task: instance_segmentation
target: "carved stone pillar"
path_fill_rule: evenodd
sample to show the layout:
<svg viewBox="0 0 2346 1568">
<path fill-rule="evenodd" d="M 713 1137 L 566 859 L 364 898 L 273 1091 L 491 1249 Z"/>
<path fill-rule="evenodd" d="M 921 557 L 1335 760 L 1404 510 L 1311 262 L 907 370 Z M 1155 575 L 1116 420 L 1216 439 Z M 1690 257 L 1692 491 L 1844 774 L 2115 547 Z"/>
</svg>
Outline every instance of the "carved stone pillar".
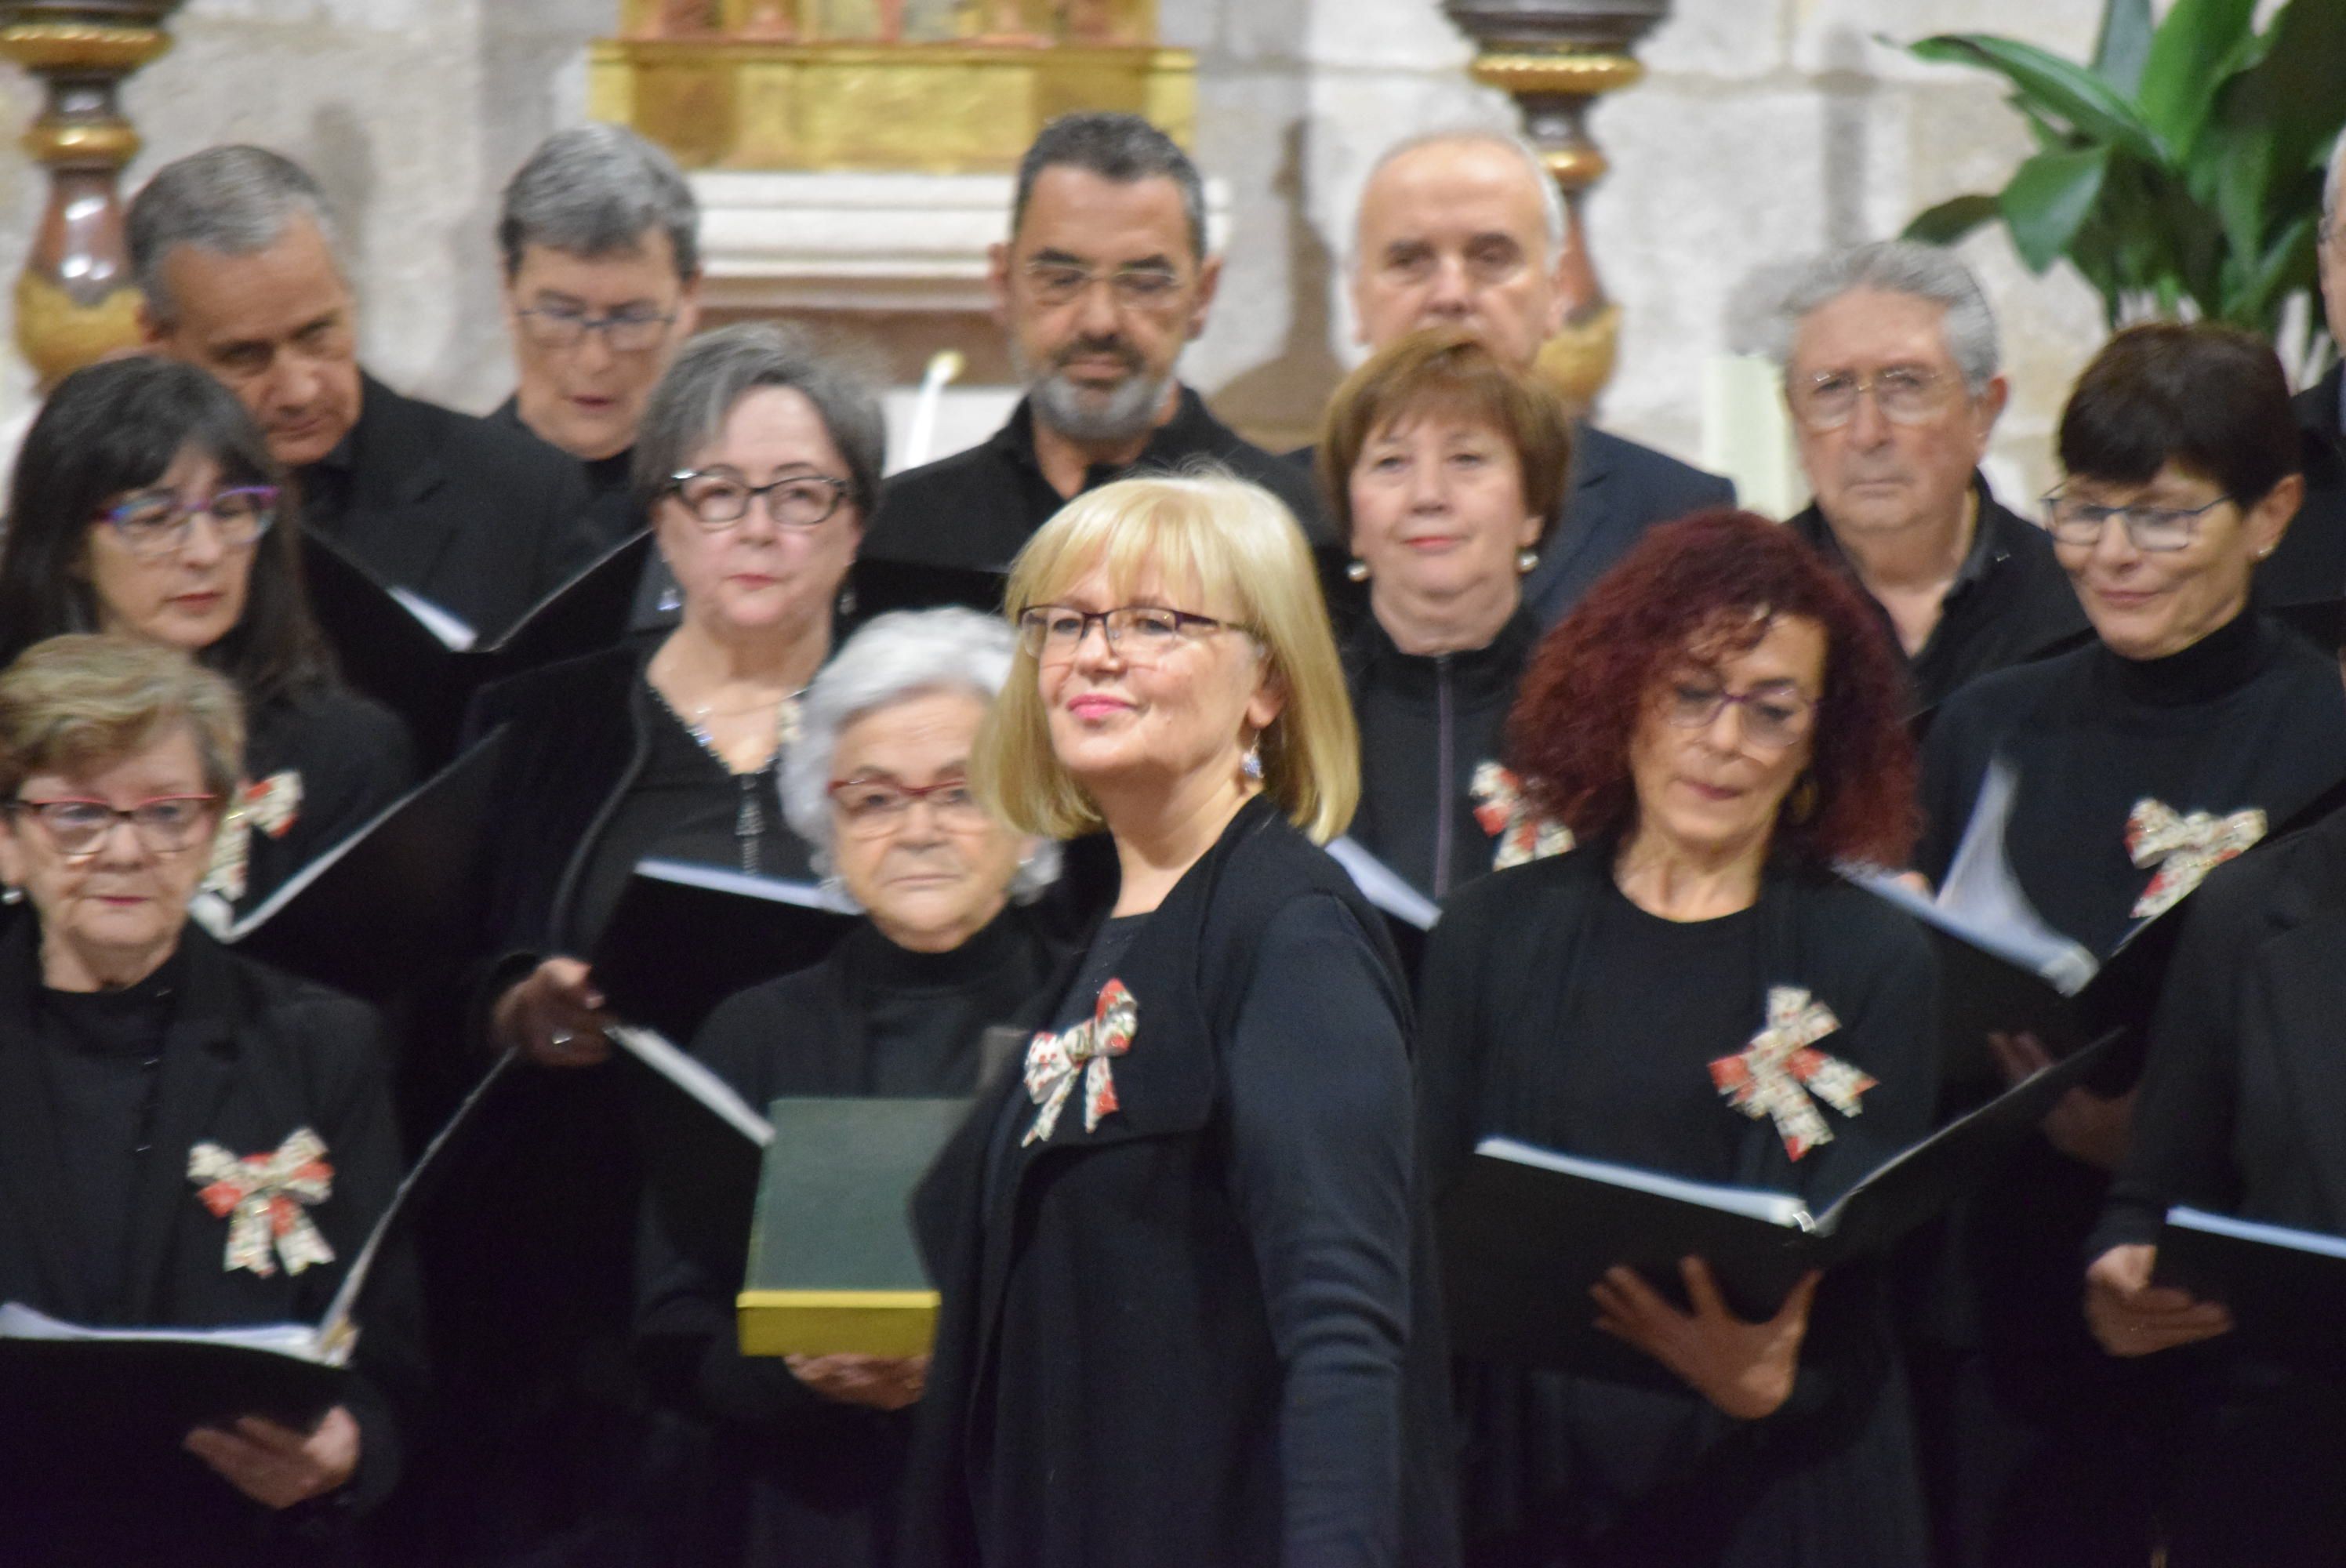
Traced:
<svg viewBox="0 0 2346 1568">
<path fill-rule="evenodd" d="M 1582 212 L 1582 198 L 1609 168 L 1607 159 L 1586 129 L 1586 112 L 1596 97 L 1634 85 L 1645 74 L 1631 52 L 1636 43 L 1668 15 L 1671 0 L 1443 0 L 1446 15 L 1479 46 L 1471 73 L 1476 81 L 1509 93 L 1523 109 L 1525 131 L 1563 193 L 1567 220 L 1563 270 L 1568 312 L 1564 330 L 1541 354 L 1540 366 L 1582 408 L 1591 403 L 1611 374 L 1617 339 L 1618 308 L 1606 295 L 1589 251 Z"/>
<path fill-rule="evenodd" d="M 15 289 L 16 344 L 46 383 L 137 340 L 138 292 L 130 278 L 117 176 L 140 148 L 138 134 L 120 111 L 117 94 L 121 82 L 169 48 L 166 22 L 182 0 L 0 0 L 0 54 L 40 77 L 47 90 L 45 107 L 23 140 L 27 151 L 50 171 L 49 191 L 30 254 Z"/>
</svg>

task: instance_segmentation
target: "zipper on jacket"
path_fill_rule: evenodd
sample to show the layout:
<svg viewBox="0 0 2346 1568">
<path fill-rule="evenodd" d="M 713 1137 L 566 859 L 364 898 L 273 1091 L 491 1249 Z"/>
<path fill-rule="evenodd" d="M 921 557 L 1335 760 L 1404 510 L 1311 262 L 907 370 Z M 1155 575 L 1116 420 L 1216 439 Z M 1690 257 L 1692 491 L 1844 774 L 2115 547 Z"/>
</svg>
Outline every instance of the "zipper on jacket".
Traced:
<svg viewBox="0 0 2346 1568">
<path fill-rule="evenodd" d="M 1454 726 L 1450 654 L 1435 655 L 1437 728 L 1435 839 L 1432 880 L 1433 895 L 1437 900 L 1447 893 L 1454 809 Z"/>
</svg>

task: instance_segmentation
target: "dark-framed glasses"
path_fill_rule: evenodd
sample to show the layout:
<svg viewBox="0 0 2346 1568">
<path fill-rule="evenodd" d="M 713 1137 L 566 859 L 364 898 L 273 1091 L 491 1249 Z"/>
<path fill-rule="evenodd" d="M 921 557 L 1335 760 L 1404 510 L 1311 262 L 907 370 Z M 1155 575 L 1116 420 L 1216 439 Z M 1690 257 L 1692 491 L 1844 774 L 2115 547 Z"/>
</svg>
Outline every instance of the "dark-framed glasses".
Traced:
<svg viewBox="0 0 2346 1568">
<path fill-rule="evenodd" d="M 20 799 L 9 803 L 13 810 L 30 813 L 38 820 L 58 851 L 71 858 L 97 853 L 117 821 L 128 822 L 139 841 L 150 850 L 162 855 L 191 849 L 208 831 L 219 801 L 216 796 L 206 794 L 151 798 L 129 807 L 117 807 L 107 801 L 87 798 Z"/>
<path fill-rule="evenodd" d="M 2132 546 L 2147 554 L 2182 551 L 2194 541 L 2199 521 L 2206 513 L 2235 498 L 2225 494 L 2195 508 L 2104 505 L 2056 491 L 2042 499 L 2047 529 L 2059 543 L 2088 548 L 2098 543 L 2106 524 L 2114 518 L 2120 522 Z"/>
<path fill-rule="evenodd" d="M 905 825 L 915 803 L 926 802 L 935 826 L 947 830 L 972 831 L 987 828 L 992 821 L 964 777 L 951 776 L 924 786 L 910 786 L 882 776 L 859 776 L 831 781 L 826 789 L 850 836 L 865 839 L 883 837 Z"/>
<path fill-rule="evenodd" d="M 608 348 L 615 353 L 642 353 L 659 348 L 675 319 L 674 314 L 627 309 L 598 316 L 568 306 L 542 306 L 515 311 L 533 344 L 556 351 L 578 348 L 591 332 L 601 332 Z"/>
<path fill-rule="evenodd" d="M 209 518 L 222 546 L 231 549 L 251 548 L 273 524 L 280 493 L 278 487 L 264 484 L 223 488 L 201 502 L 189 504 L 169 489 L 157 488 L 133 493 L 101 513 L 101 519 L 134 555 L 150 558 L 170 554 L 185 546 L 198 515 Z"/>
<path fill-rule="evenodd" d="M 1041 663 L 1070 662 L 1093 626 L 1099 625 L 1108 648 L 1130 664 L 1153 664 L 1194 637 L 1227 630 L 1252 633 L 1250 628 L 1209 616 L 1161 606 L 1136 605 L 1091 613 L 1066 606 L 1044 606 L 1028 608 L 1019 616 L 1018 629 L 1023 647 Z"/>
<path fill-rule="evenodd" d="M 850 489 L 847 480 L 821 474 L 794 474 L 760 485 L 750 485 L 739 475 L 724 470 L 680 472 L 670 476 L 668 488 L 702 527 L 713 531 L 731 526 L 742 521 L 753 502 L 762 499 L 770 521 L 780 527 L 811 529 L 835 514 Z"/>
<path fill-rule="evenodd" d="M 1180 290 L 1183 276 L 1170 266 L 1138 264 L 1097 270 L 1068 262 L 1033 260 L 1023 269 L 1030 294 L 1044 306 L 1060 306 L 1073 301 L 1096 282 L 1105 282 L 1117 306 L 1136 310 L 1150 310 L 1167 303 Z"/>
<path fill-rule="evenodd" d="M 1849 372 L 1822 372 L 1791 382 L 1787 392 L 1795 416 L 1810 431 L 1824 432 L 1841 427 L 1853 416 L 1860 400 L 1870 393 L 1884 420 L 1908 425 L 1927 423 L 1943 410 L 1952 379 L 1925 365 L 1892 366 L 1869 376 Z"/>
<path fill-rule="evenodd" d="M 1817 705 L 1793 689 L 1779 686 L 1764 686 L 1745 693 L 1732 693 L 1715 682 L 1683 678 L 1671 683 L 1665 695 L 1662 711 L 1672 725 L 1689 729 L 1704 729 L 1713 725 L 1722 709 L 1731 706 L 1739 709 L 1741 732 L 1747 744 L 1770 750 L 1780 749 L 1800 740 L 1809 730 Z"/>
</svg>

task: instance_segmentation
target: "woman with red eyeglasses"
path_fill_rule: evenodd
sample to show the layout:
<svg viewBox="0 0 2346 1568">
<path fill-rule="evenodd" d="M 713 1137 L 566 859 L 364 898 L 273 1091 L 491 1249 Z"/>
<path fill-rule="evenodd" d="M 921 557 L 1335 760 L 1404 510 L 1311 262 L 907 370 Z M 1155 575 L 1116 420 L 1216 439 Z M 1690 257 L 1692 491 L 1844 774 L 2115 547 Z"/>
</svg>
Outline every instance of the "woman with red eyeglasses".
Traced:
<svg viewBox="0 0 2346 1568">
<path fill-rule="evenodd" d="M 1048 979 L 1058 955 L 1025 908 L 1058 873 L 1058 846 L 1015 832 L 973 796 L 966 773 L 977 730 L 1011 667 L 1013 636 L 998 618 L 950 608 L 880 616 L 855 635 L 811 684 L 801 704 L 801 738 L 782 767 L 783 809 L 829 883 L 868 915 L 821 964 L 738 994 L 710 1015 L 693 1049 L 754 1106 L 781 1096 L 954 1097 L 975 1092 L 984 1032 L 1014 1017 Z M 647 1227 L 638 1339 L 664 1400 L 719 1433 L 703 1467 L 702 1493 L 725 1499 L 690 1541 L 699 1563 L 887 1563 L 900 1479 L 927 1360 L 843 1356 L 751 1360 L 740 1354 L 734 1304 L 740 1278 L 716 1278 L 656 1223 Z"/>
<path fill-rule="evenodd" d="M 243 406 L 203 372 L 166 360 L 138 358 L 100 363 L 72 373 L 54 390 L 27 433 L 15 469 L 0 557 L 0 663 L 49 636 L 97 630 L 177 649 L 234 680 L 247 708 L 246 775 L 227 801 L 215 863 L 208 869 L 200 896 L 233 911 L 251 908 L 301 867 L 363 826 L 412 783 L 414 765 L 406 728 L 391 712 L 342 686 L 303 592 L 296 501 Z"/>
</svg>

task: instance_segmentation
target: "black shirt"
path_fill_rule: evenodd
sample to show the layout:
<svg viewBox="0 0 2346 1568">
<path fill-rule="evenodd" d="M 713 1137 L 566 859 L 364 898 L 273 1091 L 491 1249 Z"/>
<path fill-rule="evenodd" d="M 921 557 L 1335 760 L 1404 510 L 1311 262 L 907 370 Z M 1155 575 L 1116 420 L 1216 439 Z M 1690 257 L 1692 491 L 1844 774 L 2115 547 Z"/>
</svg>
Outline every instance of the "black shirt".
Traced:
<svg viewBox="0 0 2346 1568">
<path fill-rule="evenodd" d="M 1044 475 L 1035 451 L 1032 401 L 1023 399 L 1002 431 L 977 447 L 889 478 L 862 553 L 877 558 L 992 571 L 1004 570 L 1036 529 L 1067 503 Z M 1137 459 L 1128 466 L 1095 465 L 1084 475 L 1083 491 L 1144 472 L 1176 470 L 1187 463 L 1208 459 L 1269 490 L 1288 506 L 1311 540 L 1325 540 L 1325 526 L 1310 476 L 1281 458 L 1249 443 L 1214 418 L 1194 389 L 1182 386 L 1173 417 L 1155 431 Z"/>
<path fill-rule="evenodd" d="M 648 524 L 635 502 L 632 474 L 635 450 L 632 446 L 599 459 L 576 459 L 586 482 L 587 496 L 582 517 L 584 529 L 597 553 L 616 546 Z M 672 626 L 680 619 L 681 596 L 663 556 L 655 549 L 648 558 L 629 625 L 634 631 Z M 489 421 L 526 435 L 555 451 L 560 451 L 530 428 L 519 415 L 517 393 L 488 415 Z"/>
<path fill-rule="evenodd" d="M 416 782 L 413 747 L 404 724 L 384 706 L 337 686 L 322 685 L 250 708 L 245 771 L 258 785 L 285 772 L 296 778 L 301 797 L 295 816 L 279 833 L 256 828 L 249 836 L 244 894 L 230 901 L 240 913 L 253 909 L 296 872 L 363 828 Z"/>
<path fill-rule="evenodd" d="M 1425 657 L 1402 653 L 1373 616 L 1363 616 L 1346 642 L 1346 671 L 1361 734 L 1362 795 L 1349 834 L 1427 896 L 1439 899 L 1454 887 L 1492 869 L 1494 839 L 1476 817 L 1472 784 L 1478 765 L 1500 756 L 1504 728 L 1525 666 L 1537 644 L 1539 627 L 1521 607 L 1489 645 L 1479 649 Z"/>
<path fill-rule="evenodd" d="M 1973 484 L 1978 512 L 1972 546 L 1942 601 L 1939 619 L 1921 650 L 1907 659 L 1915 709 L 1931 709 L 1974 677 L 2056 651 L 2090 634 L 2090 626 L 2047 534 L 2000 504 L 1976 473 Z M 1857 571 L 1813 503 L 1787 524 L 1854 582 Z M 1886 609 L 1881 618 L 1893 647 L 1902 647 Z"/>
</svg>

